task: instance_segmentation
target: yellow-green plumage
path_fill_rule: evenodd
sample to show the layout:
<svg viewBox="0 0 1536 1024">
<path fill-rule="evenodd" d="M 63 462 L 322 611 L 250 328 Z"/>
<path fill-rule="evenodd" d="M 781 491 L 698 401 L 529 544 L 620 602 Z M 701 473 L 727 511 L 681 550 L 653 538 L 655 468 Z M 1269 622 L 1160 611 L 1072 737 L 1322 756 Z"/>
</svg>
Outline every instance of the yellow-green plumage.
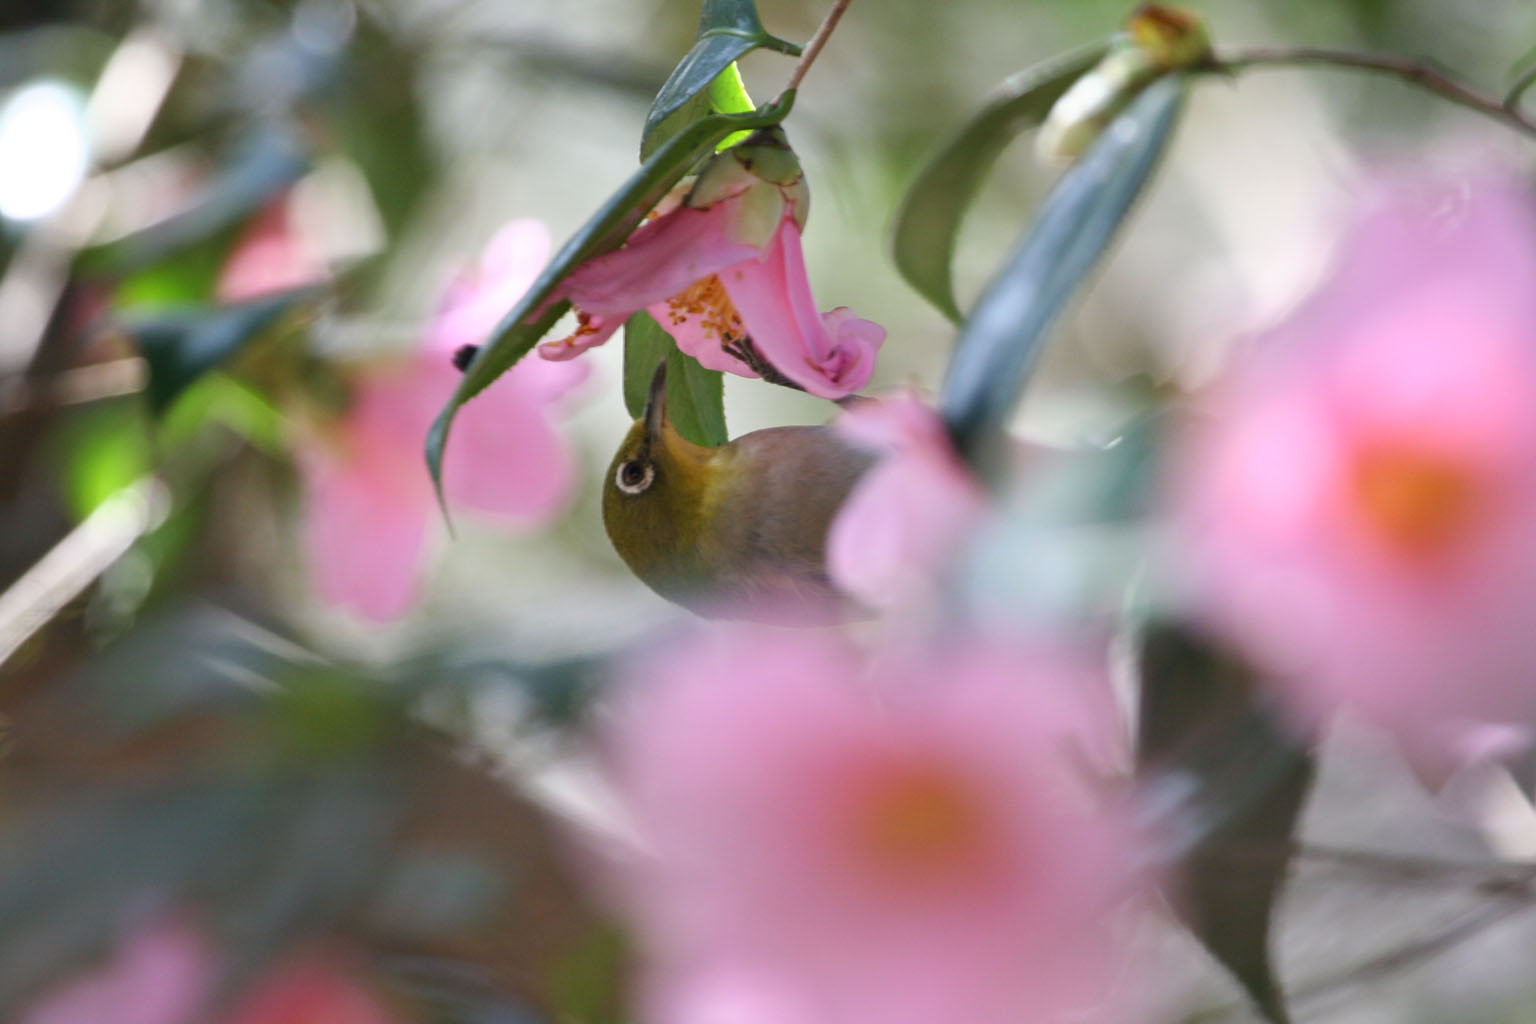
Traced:
<svg viewBox="0 0 1536 1024">
<path fill-rule="evenodd" d="M 846 602 L 826 577 L 825 540 L 834 515 L 875 456 L 849 444 L 829 427 L 779 427 L 753 432 L 717 448 L 700 447 L 681 437 L 665 417 L 664 376 L 659 372 L 648 409 L 627 434 L 608 470 L 603 497 L 604 524 L 616 550 L 639 578 L 663 597 L 709 616 L 832 619 L 844 613 Z"/>
</svg>

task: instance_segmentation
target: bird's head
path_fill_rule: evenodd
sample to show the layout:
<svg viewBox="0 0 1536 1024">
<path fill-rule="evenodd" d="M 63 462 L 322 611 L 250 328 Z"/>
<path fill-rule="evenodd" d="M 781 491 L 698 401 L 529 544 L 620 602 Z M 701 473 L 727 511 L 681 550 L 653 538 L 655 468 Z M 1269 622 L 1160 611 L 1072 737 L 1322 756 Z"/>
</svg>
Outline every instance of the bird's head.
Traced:
<svg viewBox="0 0 1536 1024">
<path fill-rule="evenodd" d="M 653 377 L 645 410 L 630 429 L 609 466 L 603 494 L 603 519 L 611 541 L 622 558 L 641 579 L 668 598 L 692 590 L 706 582 L 706 571 L 701 555 L 714 505 L 711 486 L 718 450 L 693 444 L 681 436 L 667 418 L 666 365 L 664 360 Z"/>
</svg>

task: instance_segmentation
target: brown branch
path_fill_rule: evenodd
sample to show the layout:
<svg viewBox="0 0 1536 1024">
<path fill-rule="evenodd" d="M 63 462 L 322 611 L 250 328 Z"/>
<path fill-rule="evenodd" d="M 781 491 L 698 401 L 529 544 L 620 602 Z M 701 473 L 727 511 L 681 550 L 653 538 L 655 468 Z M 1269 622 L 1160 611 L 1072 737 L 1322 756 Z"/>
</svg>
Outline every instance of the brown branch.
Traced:
<svg viewBox="0 0 1536 1024">
<path fill-rule="evenodd" d="M 812 37 L 803 48 L 800 59 L 778 99 L 782 100 L 784 94 L 797 89 L 850 4 L 851 0 L 834 0 L 833 5 Z"/>
<path fill-rule="evenodd" d="M 1294 48 L 1252 48 L 1215 55 L 1201 70 L 1231 74 L 1256 68 L 1295 67 L 1327 67 L 1385 75 L 1426 90 L 1459 105 L 1482 114 L 1532 138 L 1536 138 L 1536 122 L 1524 115 L 1516 106 L 1519 96 L 1536 81 L 1527 75 L 1503 102 L 1432 62 L 1387 55 L 1321 48 Z"/>
<path fill-rule="evenodd" d="M 1495 903 L 1467 911 L 1437 932 L 1394 948 L 1356 964 L 1330 977 L 1322 978 L 1293 990 L 1291 1000 L 1296 1005 L 1315 1005 L 1331 996 L 1336 996 L 1359 985 L 1391 976 L 1440 956 L 1462 943 L 1503 922 L 1529 905 L 1516 903 Z"/>
</svg>

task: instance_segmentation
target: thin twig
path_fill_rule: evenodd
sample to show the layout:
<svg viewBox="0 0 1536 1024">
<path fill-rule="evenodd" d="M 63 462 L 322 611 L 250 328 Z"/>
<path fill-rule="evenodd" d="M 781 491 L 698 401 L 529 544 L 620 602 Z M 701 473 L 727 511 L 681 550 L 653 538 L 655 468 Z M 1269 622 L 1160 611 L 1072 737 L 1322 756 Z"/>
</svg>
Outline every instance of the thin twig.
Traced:
<svg viewBox="0 0 1536 1024">
<path fill-rule="evenodd" d="M 1520 102 L 1523 96 L 1536 82 L 1536 62 L 1521 74 L 1512 85 L 1503 102 L 1503 106 L 1510 111 L 1518 113 Z"/>
<path fill-rule="evenodd" d="M 1484 92 L 1430 61 L 1351 51 L 1304 47 L 1300 48 L 1257 48 L 1234 51 L 1213 57 L 1204 69 L 1228 74 L 1255 68 L 1274 67 L 1322 66 L 1387 75 L 1427 90 L 1459 105 L 1478 112 L 1530 137 L 1536 138 L 1536 122 L 1526 116 L 1509 101 L 1502 101 Z M 1515 100 L 1533 82 L 1522 81 L 1508 99 Z"/>
<path fill-rule="evenodd" d="M 1224 842 L 1212 848 L 1222 858 L 1240 862 L 1269 863 L 1291 860 L 1374 874 L 1397 881 L 1449 882 L 1468 885 L 1486 894 L 1536 903 L 1536 892 L 1531 889 L 1534 866 L 1527 862 L 1458 860 L 1300 842 L 1264 844 Z"/>
<path fill-rule="evenodd" d="M 1467 911 L 1438 932 L 1395 948 L 1356 964 L 1330 977 L 1322 978 L 1293 990 L 1291 1000 L 1296 1005 L 1312 1005 L 1360 985 L 1396 974 L 1439 956 L 1467 940 L 1508 919 L 1529 905 L 1514 903 L 1494 903 Z"/>
<path fill-rule="evenodd" d="M 147 382 L 147 366 L 141 357 L 124 357 L 64 370 L 52 377 L 40 379 L 17 376 L 0 379 L 0 418 L 27 412 L 39 412 L 129 395 L 143 390 Z"/>
<path fill-rule="evenodd" d="M 87 588 L 143 536 L 161 523 L 169 512 L 169 497 L 163 484 L 153 476 L 145 476 L 106 500 L 8 589 L 0 593 L 0 665 L 10 658 L 30 637 Z"/>
<path fill-rule="evenodd" d="M 779 98 L 783 99 L 783 94 L 797 89 L 845 12 L 852 0 L 834 0 L 833 5 L 812 37 L 803 48 L 802 55 Z"/>
</svg>

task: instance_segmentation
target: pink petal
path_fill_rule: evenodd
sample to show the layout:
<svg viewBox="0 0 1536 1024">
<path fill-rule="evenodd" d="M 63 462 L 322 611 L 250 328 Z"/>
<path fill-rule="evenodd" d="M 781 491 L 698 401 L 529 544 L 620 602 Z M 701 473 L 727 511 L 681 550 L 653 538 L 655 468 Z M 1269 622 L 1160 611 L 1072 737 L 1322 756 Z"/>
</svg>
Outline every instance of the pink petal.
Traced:
<svg viewBox="0 0 1536 1024">
<path fill-rule="evenodd" d="M 855 441 L 889 449 L 883 459 L 859 482 L 834 520 L 828 537 L 827 558 L 829 575 L 840 588 L 875 607 L 889 606 L 912 596 L 934 579 L 987 509 L 985 497 L 977 482 L 958 462 L 936 413 L 912 398 L 897 398 L 859 404 L 839 421 L 838 427 Z"/>
<path fill-rule="evenodd" d="M 806 389 L 809 393 L 828 398 L 845 397 L 866 385 L 872 372 L 875 352 L 884 339 L 884 330 L 864 320 L 855 325 L 846 311 L 835 313 L 826 323 L 816 309 L 801 251 L 799 232 L 791 218 L 784 219 L 761 260 L 744 260 L 719 275 L 759 352 L 783 375 Z"/>
<path fill-rule="evenodd" d="M 447 448 L 444 465 L 444 490 L 450 502 L 521 526 L 546 522 L 564 509 L 574 490 L 576 464 L 567 444 L 551 422 L 550 401 L 586 374 L 587 366 L 525 359 L 461 409 Z"/>
<path fill-rule="evenodd" d="M 493 329 L 525 294 L 548 259 L 551 244 L 548 229 L 540 220 L 528 218 L 511 221 L 497 232 L 487 244 L 475 266 L 458 275 L 446 290 L 428 329 L 426 348 L 446 358 L 463 345 L 484 343 Z"/>
<path fill-rule="evenodd" d="M 838 587 L 875 608 L 900 602 L 936 577 L 987 508 L 975 481 L 948 467 L 926 460 L 893 456 L 866 474 L 837 515 L 828 537 L 827 556 L 829 574 Z"/>
<path fill-rule="evenodd" d="M 588 313 L 579 330 L 567 338 L 540 344 L 537 351 L 543 359 L 556 362 L 570 360 L 591 348 L 598 346 L 606 342 L 623 324 L 628 315 L 602 316 Z"/>
<path fill-rule="evenodd" d="M 22 1017 L 22 1024 L 170 1024 L 191 1024 L 194 1013 L 211 992 L 215 967 L 208 948 L 199 935 L 175 923 L 162 923 L 136 930 L 116 952 L 109 962 L 43 999 Z"/>
<path fill-rule="evenodd" d="M 407 470 L 387 437 L 382 451 L 365 448 L 340 455 L 318 451 L 302 452 L 299 464 L 306 482 L 307 506 L 304 534 L 310 568 L 318 592 L 329 601 L 381 622 L 397 618 L 411 606 L 417 595 L 424 567 L 429 518 L 434 513 L 429 487 L 408 482 L 402 474 Z M 355 437 L 353 442 L 365 446 L 375 443 L 376 438 Z"/>
<path fill-rule="evenodd" d="M 672 337 L 679 350 L 691 356 L 707 369 L 731 373 L 748 378 L 758 378 L 759 374 L 735 357 L 725 352 L 719 334 L 706 328 L 701 318 L 696 316 L 674 317 L 673 311 L 666 301 L 650 305 L 647 310 Z"/>
<path fill-rule="evenodd" d="M 703 210 L 682 206 L 641 226 L 621 249 L 585 262 L 568 276 L 560 290 L 583 312 L 623 319 L 635 311 L 684 292 L 696 282 L 759 253 L 753 246 L 732 240 L 732 231 L 737 213 L 735 200 L 727 200 Z"/>
<path fill-rule="evenodd" d="M 329 275 L 329 269 L 324 260 L 313 251 L 291 224 L 286 199 L 280 199 L 268 205 L 250 225 L 230 255 L 220 275 L 215 293 L 221 302 L 237 302 L 325 280 Z"/>
</svg>

